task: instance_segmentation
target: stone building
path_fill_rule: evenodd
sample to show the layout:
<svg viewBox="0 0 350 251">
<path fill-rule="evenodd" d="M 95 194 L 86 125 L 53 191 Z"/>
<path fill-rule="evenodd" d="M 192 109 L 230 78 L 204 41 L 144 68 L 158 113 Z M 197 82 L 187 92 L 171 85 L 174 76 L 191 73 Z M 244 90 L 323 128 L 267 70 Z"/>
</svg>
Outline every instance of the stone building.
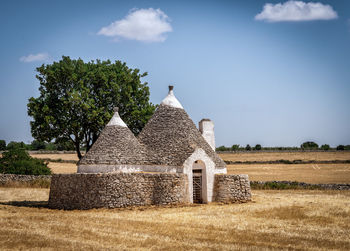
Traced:
<svg viewBox="0 0 350 251">
<path fill-rule="evenodd" d="M 78 175 L 54 176 L 51 187 L 49 204 L 53 207 L 60 208 L 90 208 L 86 205 L 91 202 L 94 206 L 98 205 L 110 207 L 118 207 L 132 205 L 186 203 L 206 203 L 214 201 L 250 201 L 250 187 L 247 175 L 223 175 L 227 173 L 225 162 L 215 153 L 214 123 L 208 119 L 200 120 L 199 131 L 173 93 L 173 87 L 169 85 L 169 92 L 139 135 L 135 137 L 120 117 L 116 108 L 113 116 L 89 151 L 85 155 L 78 164 Z M 77 187 L 84 187 L 84 193 Z M 66 205 L 68 202 L 75 206 Z"/>
<path fill-rule="evenodd" d="M 103 131 L 98 139 L 79 163 L 78 168 L 78 173 L 127 172 L 156 172 L 179 173 L 187 174 L 188 180 L 190 201 L 211 202 L 213 197 L 214 175 L 226 173 L 226 166 L 223 160 L 215 153 L 214 132 L 213 123 L 207 119 L 201 121 L 200 126 L 201 130 L 204 134 L 204 138 L 173 93 L 173 87 L 170 85 L 168 94 L 159 106 L 151 118 L 137 138 L 133 134 L 127 127 L 120 117 L 116 108 L 114 115 Z M 206 137 L 209 142 L 205 141 Z"/>
</svg>

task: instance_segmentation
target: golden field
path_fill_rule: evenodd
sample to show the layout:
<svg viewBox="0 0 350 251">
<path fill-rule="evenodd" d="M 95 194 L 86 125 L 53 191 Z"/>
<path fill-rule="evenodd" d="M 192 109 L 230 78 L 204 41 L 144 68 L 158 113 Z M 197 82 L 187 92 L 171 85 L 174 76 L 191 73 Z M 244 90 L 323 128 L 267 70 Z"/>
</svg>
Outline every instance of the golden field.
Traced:
<svg viewBox="0 0 350 251">
<path fill-rule="evenodd" d="M 0 188 L 0 246 L 2 250 L 11 249 L 55 249 L 66 250 L 79 249 L 98 250 L 105 249 L 126 250 L 232 250 L 236 249 L 263 250 L 278 250 L 282 249 L 299 250 L 350 250 L 350 191 L 317 191 L 299 190 L 269 191 L 253 191 L 253 202 L 242 204 L 227 204 L 189 205 L 174 207 L 143 207 L 131 209 L 99 209 L 80 211 L 51 210 L 45 207 L 48 199 L 49 189 Z"/>
<path fill-rule="evenodd" d="M 60 174 L 69 173 L 76 173 L 77 171 L 77 165 L 72 163 L 68 163 L 54 162 L 49 162 L 48 166 L 52 171 L 52 172 L 57 174 L 62 173 Z"/>
<path fill-rule="evenodd" d="M 38 154 L 30 154 L 32 157 L 40 159 L 51 159 L 55 160 L 59 159 L 66 160 L 72 160 L 77 161 L 79 160 L 77 156 L 77 154 L 60 153 L 58 154 L 49 154 L 42 153 Z"/>
<path fill-rule="evenodd" d="M 228 174 L 248 174 L 251 181 L 264 181 L 283 180 L 304 182 L 311 183 L 350 183 L 350 163 L 340 164 L 317 164 L 314 163 L 310 164 L 237 164 L 227 165 Z M 268 152 L 245 152 L 220 154 L 221 158 L 232 161 L 252 161 L 297 160 L 314 160 L 318 161 L 341 160 L 350 160 L 350 152 L 345 152 L 276 152 L 272 153 Z M 76 164 L 72 163 L 50 162 L 48 166 L 52 169 L 53 173 L 75 173 L 77 170 Z M 47 159 L 77 160 L 76 154 L 34 154 L 33 157 Z"/>
<path fill-rule="evenodd" d="M 227 170 L 229 174 L 248 174 L 251 181 L 296 181 L 316 184 L 339 183 L 350 183 L 350 163 L 345 164 L 241 164 L 227 165 Z"/>
<path fill-rule="evenodd" d="M 350 151 L 338 151 L 336 152 L 245 152 L 227 153 L 219 154 L 223 160 L 236 161 L 266 161 L 287 160 L 291 161 L 296 160 L 301 160 L 305 161 L 310 160 L 322 161 L 333 160 L 350 160 Z"/>
</svg>

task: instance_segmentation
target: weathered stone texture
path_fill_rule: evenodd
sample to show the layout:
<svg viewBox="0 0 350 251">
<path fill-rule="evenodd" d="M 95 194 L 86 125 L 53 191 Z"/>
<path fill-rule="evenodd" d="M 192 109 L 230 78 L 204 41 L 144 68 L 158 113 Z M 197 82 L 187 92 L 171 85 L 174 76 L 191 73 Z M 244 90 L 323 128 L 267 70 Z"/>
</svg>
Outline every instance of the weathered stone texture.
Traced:
<svg viewBox="0 0 350 251">
<path fill-rule="evenodd" d="M 249 180 L 248 175 L 215 175 L 214 190 L 214 201 L 219 202 L 229 203 L 236 202 L 244 202 L 251 201 L 251 193 L 250 184 Z"/>
<path fill-rule="evenodd" d="M 27 175 L 9 174 L 0 174 L 0 185 L 5 185 L 12 182 L 30 182 L 38 180 L 45 180 L 50 181 L 51 177 L 51 175 Z"/>
<path fill-rule="evenodd" d="M 86 154 L 77 165 L 97 164 L 114 165 L 141 165 L 146 162 L 145 157 L 147 155 L 146 150 L 138 141 L 132 132 L 126 127 L 115 125 L 110 126 L 106 126 L 101 133 L 97 140 Z"/>
<path fill-rule="evenodd" d="M 184 109 L 173 107 L 161 104 L 157 109 L 138 137 L 139 142 L 148 148 L 148 155 L 147 159 L 149 164 L 162 165 L 182 166 L 188 157 L 198 148 L 202 148 L 206 153 L 214 162 L 217 169 L 227 168 L 224 162 L 215 152 L 203 137 Z"/>
<path fill-rule="evenodd" d="M 86 209 L 106 207 L 107 208 L 115 208 L 131 206 L 189 203 L 188 192 L 187 178 L 185 174 L 173 174 L 127 173 L 87 174 L 82 173 L 80 174 L 58 174 L 52 176 L 49 203 L 49 207 L 59 209 Z"/>
</svg>

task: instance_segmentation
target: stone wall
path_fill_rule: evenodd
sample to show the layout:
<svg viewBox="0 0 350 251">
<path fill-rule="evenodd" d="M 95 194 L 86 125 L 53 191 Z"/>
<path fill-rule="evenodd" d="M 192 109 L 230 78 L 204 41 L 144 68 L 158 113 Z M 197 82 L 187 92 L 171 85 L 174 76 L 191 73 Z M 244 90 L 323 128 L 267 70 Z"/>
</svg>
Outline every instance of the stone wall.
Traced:
<svg viewBox="0 0 350 251">
<path fill-rule="evenodd" d="M 185 174 L 174 174 L 128 173 L 110 173 L 90 174 L 83 173 L 79 174 L 58 174 L 52 176 L 49 203 L 49 208 L 64 209 L 86 209 L 106 207 L 107 208 L 115 208 L 133 206 L 187 203 L 189 202 L 188 193 L 187 178 Z"/>
<path fill-rule="evenodd" d="M 332 183 L 328 184 L 314 184 L 302 182 L 290 181 L 251 181 L 250 183 L 253 189 L 274 189 L 278 190 L 287 189 L 308 189 L 329 190 L 350 190 L 350 183 L 340 184 L 336 184 Z"/>
<path fill-rule="evenodd" d="M 43 180 L 50 181 L 51 177 L 51 175 L 27 175 L 9 174 L 0 174 L 0 185 L 6 185 L 10 183 L 17 182 L 21 183 L 24 182 L 33 182 L 39 180 Z"/>
<path fill-rule="evenodd" d="M 248 175 L 235 175 L 219 174 L 215 176 L 214 189 L 214 196 L 213 200 L 217 202 L 222 202 L 226 203 L 231 202 L 244 202 L 251 201 L 251 192 L 249 179 Z"/>
</svg>

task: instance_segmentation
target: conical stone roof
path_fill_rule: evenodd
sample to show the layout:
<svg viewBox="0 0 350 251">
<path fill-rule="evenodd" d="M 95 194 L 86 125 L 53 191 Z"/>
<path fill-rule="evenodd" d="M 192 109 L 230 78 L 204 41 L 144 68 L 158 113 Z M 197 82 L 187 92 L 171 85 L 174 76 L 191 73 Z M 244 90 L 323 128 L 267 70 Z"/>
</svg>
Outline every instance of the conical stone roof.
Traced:
<svg viewBox="0 0 350 251">
<path fill-rule="evenodd" d="M 147 147 L 148 151 L 148 161 L 151 164 L 177 166 L 182 166 L 186 159 L 198 148 L 202 148 L 206 153 L 214 162 L 216 164 L 216 168 L 225 168 L 226 166 L 223 160 L 214 152 L 210 146 L 202 136 L 196 126 L 182 107 L 180 103 L 176 98 L 173 93 L 172 87 L 169 87 L 169 94 L 162 102 L 144 128 L 138 137 L 139 142 Z"/>
<path fill-rule="evenodd" d="M 81 160 L 78 165 L 92 165 L 96 164 L 111 165 L 139 165 L 144 163 L 144 157 L 146 156 L 146 152 L 143 146 L 139 142 L 134 135 L 120 117 L 118 113 L 118 109 L 115 109 L 115 113 L 112 118 L 100 134 L 98 138 L 91 148 Z"/>
</svg>

